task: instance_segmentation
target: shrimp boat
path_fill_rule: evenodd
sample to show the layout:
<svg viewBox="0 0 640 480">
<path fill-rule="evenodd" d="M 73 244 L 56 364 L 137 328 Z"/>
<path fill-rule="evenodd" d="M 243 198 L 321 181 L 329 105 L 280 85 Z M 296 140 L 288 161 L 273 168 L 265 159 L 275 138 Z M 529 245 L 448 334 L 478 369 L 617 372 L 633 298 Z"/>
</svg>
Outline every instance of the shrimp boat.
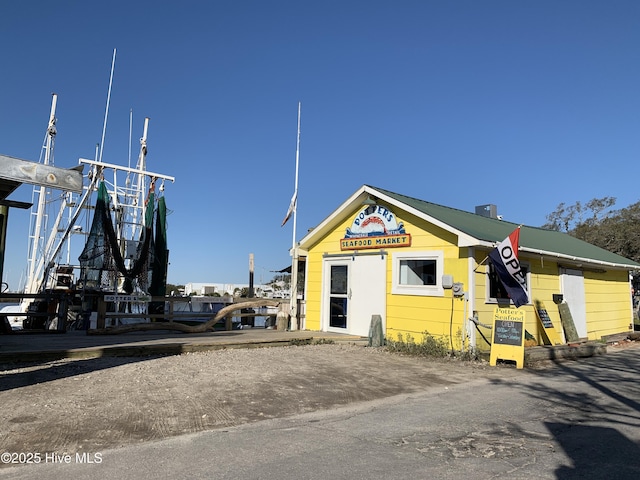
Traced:
<svg viewBox="0 0 640 480">
<path fill-rule="evenodd" d="M 139 153 L 135 167 L 108 163 L 102 161 L 102 147 L 96 149 L 96 158 L 92 160 L 80 158 L 79 163 L 83 170 L 83 193 L 56 192 L 44 187 L 34 186 L 30 227 L 26 282 L 22 291 L 26 295 L 20 304 L 3 309 L 13 329 L 50 330 L 64 331 L 69 328 L 87 328 L 100 296 L 111 295 L 118 298 L 139 296 L 143 301 L 150 296 L 165 296 L 168 259 L 166 224 L 165 182 L 174 182 L 174 177 L 149 171 L 147 167 L 147 139 L 149 119 L 145 118 Z M 56 132 L 56 111 L 57 97 L 54 93 L 50 117 L 40 162 L 52 165 Z M 55 297 L 64 295 L 71 299 L 66 320 L 61 322 L 59 316 L 44 314 L 55 310 Z M 164 306 L 140 301 L 134 313 L 146 313 L 145 309 L 163 310 Z M 132 303 L 115 300 L 109 306 L 116 311 L 131 307 Z"/>
</svg>

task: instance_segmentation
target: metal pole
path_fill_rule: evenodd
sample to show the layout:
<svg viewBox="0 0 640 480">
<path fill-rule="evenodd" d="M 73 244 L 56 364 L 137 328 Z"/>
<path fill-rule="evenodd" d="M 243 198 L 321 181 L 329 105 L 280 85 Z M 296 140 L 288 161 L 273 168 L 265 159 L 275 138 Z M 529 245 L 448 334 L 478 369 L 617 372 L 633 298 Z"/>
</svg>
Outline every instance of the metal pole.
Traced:
<svg viewBox="0 0 640 480">
<path fill-rule="evenodd" d="M 103 127 L 98 160 L 101 162 L 102 160 L 106 131 L 107 121 L 109 109 L 113 78 L 115 64 L 116 54 L 116 49 L 114 49 L 113 53 L 110 76 L 107 99 L 104 118 Z"/>
<path fill-rule="evenodd" d="M 254 255 L 252 252 L 249 256 L 249 282 L 248 297 L 253 299 L 254 295 Z"/>
<path fill-rule="evenodd" d="M 41 258 L 41 262 L 45 262 L 44 228 L 43 223 L 46 217 L 46 205 L 48 188 L 41 184 L 38 191 L 38 202 L 32 234 L 28 262 L 29 267 L 25 293 L 37 293 L 39 282 L 46 282 L 46 279 L 41 278 L 42 274 L 41 270 L 36 269 L 38 256 Z M 57 102 L 57 96 L 54 92 L 52 95 L 52 102 L 49 121 L 47 131 L 43 164 L 50 165 L 53 146 L 53 142 L 56 131 L 55 125 L 56 121 L 55 117 Z"/>
<path fill-rule="evenodd" d="M 1 287 L 3 277 L 4 263 L 6 243 L 6 234 L 7 230 L 8 220 L 9 207 L 4 205 L 0 205 L 0 292 L 2 289 L 2 285 Z"/>
<path fill-rule="evenodd" d="M 297 210 L 298 175 L 299 167 L 300 124 L 301 104 L 299 101 L 298 110 L 296 154 L 295 177 L 295 187 L 294 189 L 295 203 L 293 211 L 293 227 L 292 250 L 291 292 L 290 299 L 290 311 L 291 321 L 290 330 L 293 331 L 297 330 L 298 315 L 297 308 L 297 292 L 298 262 L 298 246 L 296 240 Z"/>
</svg>

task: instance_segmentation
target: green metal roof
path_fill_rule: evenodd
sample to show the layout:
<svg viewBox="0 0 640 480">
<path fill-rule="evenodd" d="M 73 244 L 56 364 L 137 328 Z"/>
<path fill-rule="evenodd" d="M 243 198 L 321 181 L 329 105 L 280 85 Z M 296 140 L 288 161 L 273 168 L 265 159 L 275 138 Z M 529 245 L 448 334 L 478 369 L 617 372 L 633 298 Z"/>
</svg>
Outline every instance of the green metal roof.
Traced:
<svg viewBox="0 0 640 480">
<path fill-rule="evenodd" d="M 504 240 L 519 224 L 488 217 L 436 204 L 410 197 L 372 186 L 368 187 L 396 200 L 480 241 L 496 243 Z M 520 232 L 520 249 L 524 251 L 553 254 L 570 259 L 583 260 L 622 267 L 627 266 L 631 269 L 640 268 L 640 264 L 621 256 L 571 236 L 565 233 L 522 225 Z"/>
</svg>

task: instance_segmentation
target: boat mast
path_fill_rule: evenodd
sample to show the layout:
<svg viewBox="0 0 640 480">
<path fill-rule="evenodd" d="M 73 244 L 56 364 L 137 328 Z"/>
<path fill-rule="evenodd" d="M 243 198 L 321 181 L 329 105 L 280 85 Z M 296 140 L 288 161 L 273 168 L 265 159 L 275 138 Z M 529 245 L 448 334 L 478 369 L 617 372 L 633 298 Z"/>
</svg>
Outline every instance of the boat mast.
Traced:
<svg viewBox="0 0 640 480">
<path fill-rule="evenodd" d="M 45 266 L 49 267 L 50 263 L 59 255 L 65 243 L 69 246 L 70 234 L 76 221 L 85 208 L 91 195 L 95 189 L 103 173 L 103 169 L 101 166 L 101 161 L 103 153 L 111 94 L 116 54 L 116 48 L 113 53 L 105 112 L 101 140 L 100 144 L 96 146 L 96 156 L 98 160 L 89 173 L 90 183 L 84 192 L 81 199 L 77 202 L 68 202 L 69 205 L 75 204 L 75 209 L 69 216 L 67 225 L 53 250 L 51 255 L 42 255 L 40 259 L 39 266 L 44 271 Z M 53 235 L 57 233 L 58 227 L 53 233 L 47 248 L 47 252 L 51 248 L 56 239 Z M 46 284 L 46 279 L 42 279 L 42 285 Z M 35 291 L 26 293 L 35 293 Z M 34 284 L 35 278 L 32 282 Z"/>
<path fill-rule="evenodd" d="M 33 232 L 30 238 L 30 243 L 28 263 L 28 274 L 25 289 L 26 294 L 36 293 L 38 288 L 38 282 L 42 273 L 40 266 L 43 262 L 38 262 L 38 257 L 42 258 L 44 255 L 44 231 L 46 227 L 42 224 L 46 221 L 47 215 L 46 208 L 48 188 L 44 186 L 34 187 L 34 193 L 38 195 L 37 210 L 31 214 L 34 216 Z M 55 114 L 57 103 L 57 96 L 54 92 L 52 95 L 52 102 L 49 121 L 44 146 L 44 154 L 43 165 L 50 165 L 52 161 L 54 144 L 56 129 L 55 125 L 56 121 Z"/>
<path fill-rule="evenodd" d="M 143 220 L 145 213 L 144 209 L 146 200 L 147 190 L 147 175 L 138 173 L 136 189 L 132 192 L 133 198 L 133 203 L 131 225 L 131 240 L 135 240 L 139 238 L 144 226 Z M 147 139 L 149 120 L 146 116 L 144 123 L 143 134 L 140 140 L 140 150 L 136 168 L 140 172 L 146 172 Z"/>
<path fill-rule="evenodd" d="M 107 122 L 110 103 L 110 99 L 112 87 L 114 70 L 115 65 L 116 53 L 116 49 L 114 49 L 113 53 L 109 84 L 108 91 L 107 99 L 103 124 L 102 137 L 101 136 L 100 149 L 99 154 L 98 161 L 102 161 Z"/>
</svg>

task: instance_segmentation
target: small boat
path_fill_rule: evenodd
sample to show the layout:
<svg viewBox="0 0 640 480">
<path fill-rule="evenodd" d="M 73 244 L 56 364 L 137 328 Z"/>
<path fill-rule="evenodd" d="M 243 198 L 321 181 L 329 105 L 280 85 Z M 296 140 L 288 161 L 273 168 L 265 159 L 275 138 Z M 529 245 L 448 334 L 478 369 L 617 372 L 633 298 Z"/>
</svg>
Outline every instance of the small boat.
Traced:
<svg viewBox="0 0 640 480">
<path fill-rule="evenodd" d="M 19 314 L 23 312 L 22 308 L 20 304 L 9 304 L 3 305 L 0 309 L 0 318 L 4 317 L 12 330 L 22 330 L 24 317 L 23 315 L 11 315 L 14 314 Z"/>
</svg>

